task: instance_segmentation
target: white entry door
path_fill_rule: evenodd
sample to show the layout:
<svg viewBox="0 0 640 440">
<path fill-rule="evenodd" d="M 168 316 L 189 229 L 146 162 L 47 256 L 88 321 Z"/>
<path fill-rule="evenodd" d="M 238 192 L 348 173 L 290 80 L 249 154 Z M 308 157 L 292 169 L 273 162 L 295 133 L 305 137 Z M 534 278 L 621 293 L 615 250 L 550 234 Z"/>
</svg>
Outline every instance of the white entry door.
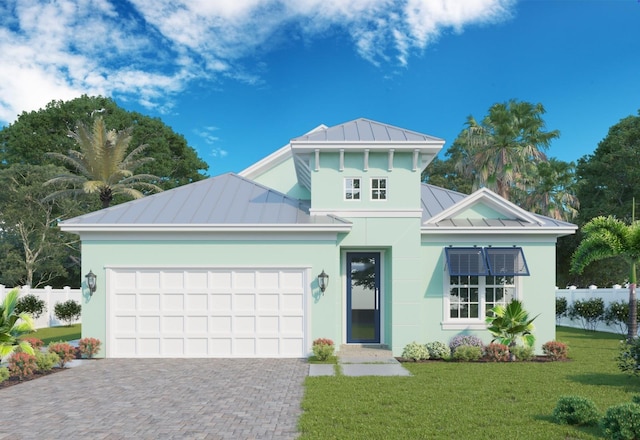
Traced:
<svg viewBox="0 0 640 440">
<path fill-rule="evenodd" d="M 308 277 L 308 270 L 300 268 L 254 269 L 242 268 L 204 269 L 111 268 L 107 270 L 107 357 L 306 357 L 308 319 L 306 312 Z"/>
</svg>

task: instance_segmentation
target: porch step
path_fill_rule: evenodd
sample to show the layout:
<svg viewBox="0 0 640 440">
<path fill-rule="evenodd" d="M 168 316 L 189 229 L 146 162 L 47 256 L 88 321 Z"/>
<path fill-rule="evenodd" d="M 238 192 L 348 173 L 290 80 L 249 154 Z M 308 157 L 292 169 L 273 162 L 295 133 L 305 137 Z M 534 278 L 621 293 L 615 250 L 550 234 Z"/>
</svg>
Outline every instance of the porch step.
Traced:
<svg viewBox="0 0 640 440">
<path fill-rule="evenodd" d="M 387 345 L 381 344 L 341 344 L 339 351 L 335 354 L 340 358 L 361 358 L 384 359 L 393 358 L 393 354 Z"/>
</svg>

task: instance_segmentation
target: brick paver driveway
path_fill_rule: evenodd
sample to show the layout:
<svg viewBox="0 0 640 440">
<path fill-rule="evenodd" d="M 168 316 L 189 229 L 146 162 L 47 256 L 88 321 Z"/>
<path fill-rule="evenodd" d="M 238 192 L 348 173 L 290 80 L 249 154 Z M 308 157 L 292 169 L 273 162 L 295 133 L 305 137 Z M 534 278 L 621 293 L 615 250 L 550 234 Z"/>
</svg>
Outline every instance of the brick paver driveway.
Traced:
<svg viewBox="0 0 640 440">
<path fill-rule="evenodd" d="M 296 423 L 301 412 L 300 405 L 303 392 L 303 382 L 308 370 L 308 364 L 298 359 L 103 359 L 88 362 L 78 367 L 9 388 L 0 391 L 0 439 L 71 439 L 76 438 L 99 439 L 170 439 L 292 439 L 297 437 Z"/>
</svg>

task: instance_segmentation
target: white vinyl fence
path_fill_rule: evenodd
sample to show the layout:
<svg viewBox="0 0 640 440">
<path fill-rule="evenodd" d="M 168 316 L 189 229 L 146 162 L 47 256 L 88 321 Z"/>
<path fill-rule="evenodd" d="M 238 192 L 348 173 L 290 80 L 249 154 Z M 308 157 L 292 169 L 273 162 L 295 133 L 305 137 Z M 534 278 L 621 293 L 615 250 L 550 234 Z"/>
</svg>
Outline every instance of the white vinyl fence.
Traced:
<svg viewBox="0 0 640 440">
<path fill-rule="evenodd" d="M 617 285 L 612 288 L 596 288 L 595 286 L 585 289 L 580 289 L 573 287 L 566 289 L 556 289 L 556 298 L 563 297 L 567 299 L 567 309 L 569 309 L 573 303 L 578 300 L 587 300 L 593 298 L 602 298 L 606 309 L 611 302 L 622 301 L 628 302 L 629 294 L 628 287 Z M 572 320 L 568 317 L 564 317 L 556 321 L 559 325 L 578 328 L 582 328 L 580 320 Z M 613 326 L 609 326 L 602 322 L 598 322 L 596 330 L 601 331 L 615 333 L 620 333 L 619 329 Z"/>
<path fill-rule="evenodd" d="M 57 303 L 61 303 L 71 299 L 81 304 L 82 294 L 81 289 L 71 289 L 69 286 L 62 289 L 54 289 L 49 286 L 39 289 L 33 289 L 28 286 L 24 286 L 20 288 L 20 297 L 32 294 L 45 302 L 45 310 L 39 318 L 35 322 L 35 328 L 43 328 L 67 324 L 59 320 L 55 317 L 54 308 Z M 4 300 L 7 293 L 13 289 L 0 284 L 0 301 Z M 76 323 L 80 323 L 79 319 Z"/>
</svg>

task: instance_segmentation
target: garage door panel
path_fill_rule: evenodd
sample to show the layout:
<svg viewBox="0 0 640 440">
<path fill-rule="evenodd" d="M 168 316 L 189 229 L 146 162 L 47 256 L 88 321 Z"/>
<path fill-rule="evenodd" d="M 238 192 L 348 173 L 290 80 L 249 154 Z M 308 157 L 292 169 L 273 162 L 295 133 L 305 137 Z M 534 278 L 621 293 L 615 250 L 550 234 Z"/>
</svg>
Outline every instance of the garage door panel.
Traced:
<svg viewBox="0 0 640 440">
<path fill-rule="evenodd" d="M 108 300 L 109 318 L 108 355 L 114 357 L 299 357 L 305 356 L 305 269 L 270 269 L 260 270 L 238 269 L 168 269 L 111 269 Z"/>
</svg>

